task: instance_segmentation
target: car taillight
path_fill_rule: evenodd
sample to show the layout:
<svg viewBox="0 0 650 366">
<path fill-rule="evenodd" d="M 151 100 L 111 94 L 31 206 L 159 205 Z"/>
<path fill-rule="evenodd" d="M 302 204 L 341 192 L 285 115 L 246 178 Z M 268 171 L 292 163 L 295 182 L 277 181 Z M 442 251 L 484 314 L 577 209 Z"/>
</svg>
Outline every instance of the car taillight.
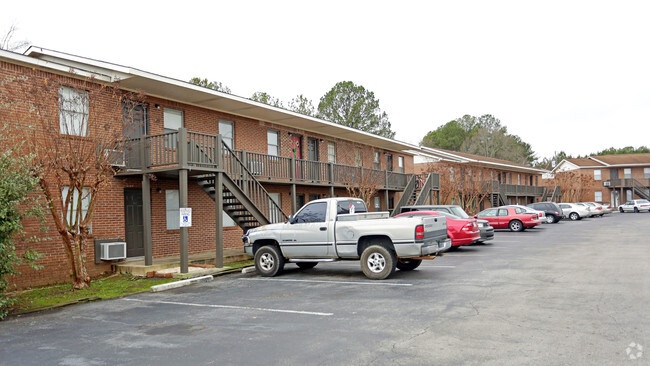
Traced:
<svg viewBox="0 0 650 366">
<path fill-rule="evenodd" d="M 470 222 L 465 225 L 463 225 L 465 226 L 461 229 L 467 231 L 473 229 L 474 225 L 474 223 L 472 222 Z"/>
<path fill-rule="evenodd" d="M 418 225 L 417 227 L 416 225 L 415 235 L 415 239 L 424 239 L 424 225 Z"/>
</svg>

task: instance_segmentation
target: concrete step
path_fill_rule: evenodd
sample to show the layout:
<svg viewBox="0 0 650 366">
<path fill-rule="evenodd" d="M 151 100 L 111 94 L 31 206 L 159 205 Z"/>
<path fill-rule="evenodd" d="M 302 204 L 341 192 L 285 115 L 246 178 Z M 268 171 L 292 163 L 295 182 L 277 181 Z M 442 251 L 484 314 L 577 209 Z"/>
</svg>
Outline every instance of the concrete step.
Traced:
<svg viewBox="0 0 650 366">
<path fill-rule="evenodd" d="M 146 276 L 147 272 L 159 271 L 180 266 L 180 256 L 169 256 L 171 257 L 154 258 L 151 266 L 144 265 L 144 257 L 128 258 L 112 265 L 113 271 L 119 273 L 129 273 L 136 276 Z M 199 253 L 189 255 L 189 264 L 206 265 L 214 265 L 216 262 L 216 256 L 214 251 L 209 252 Z M 243 249 L 226 249 L 224 252 L 224 264 L 251 259 L 244 253 Z"/>
</svg>

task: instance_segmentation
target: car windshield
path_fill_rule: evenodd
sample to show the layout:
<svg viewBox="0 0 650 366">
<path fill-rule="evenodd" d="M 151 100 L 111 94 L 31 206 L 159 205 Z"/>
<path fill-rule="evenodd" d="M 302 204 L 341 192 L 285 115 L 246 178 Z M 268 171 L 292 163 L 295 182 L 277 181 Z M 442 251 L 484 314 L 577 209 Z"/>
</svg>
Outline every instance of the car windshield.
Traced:
<svg viewBox="0 0 650 366">
<path fill-rule="evenodd" d="M 460 207 L 450 207 L 450 209 L 454 215 L 455 215 L 460 218 L 469 218 L 470 216 Z"/>
</svg>

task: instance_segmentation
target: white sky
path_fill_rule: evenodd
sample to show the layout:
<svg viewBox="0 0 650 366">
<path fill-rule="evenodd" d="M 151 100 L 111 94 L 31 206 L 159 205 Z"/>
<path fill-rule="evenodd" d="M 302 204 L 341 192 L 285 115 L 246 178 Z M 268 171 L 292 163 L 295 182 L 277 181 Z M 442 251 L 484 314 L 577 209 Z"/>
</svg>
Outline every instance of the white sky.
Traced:
<svg viewBox="0 0 650 366">
<path fill-rule="evenodd" d="M 249 97 L 256 91 L 264 91 L 286 102 L 302 93 L 317 107 L 320 97 L 340 81 L 350 80 L 374 92 L 390 119 L 397 140 L 418 144 L 426 133 L 464 114 L 476 115 L 493 114 L 511 132 L 530 144 L 539 157 L 551 157 L 556 150 L 580 156 L 613 147 L 650 145 L 650 1 L 449 1 L 204 1 L 78 1 L 21 1 L 5 1 L 0 12 L 0 31 L 3 35 L 12 23 L 19 28 L 15 39 L 39 46 L 145 70 L 185 81 L 196 75 L 223 82 L 237 95 Z"/>
</svg>

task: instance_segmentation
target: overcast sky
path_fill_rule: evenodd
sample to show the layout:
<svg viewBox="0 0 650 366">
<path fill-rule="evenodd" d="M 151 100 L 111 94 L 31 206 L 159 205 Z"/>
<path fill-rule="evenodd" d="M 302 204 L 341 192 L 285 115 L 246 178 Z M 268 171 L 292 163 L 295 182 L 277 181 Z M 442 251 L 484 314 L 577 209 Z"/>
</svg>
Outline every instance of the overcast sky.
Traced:
<svg viewBox="0 0 650 366">
<path fill-rule="evenodd" d="M 128 66 L 186 81 L 195 75 L 224 83 L 238 96 L 249 97 L 256 91 L 264 91 L 285 102 L 302 93 L 317 107 L 320 97 L 340 81 L 350 80 L 374 92 L 392 124 L 397 140 L 418 144 L 426 133 L 461 115 L 494 114 L 511 132 L 530 144 L 539 157 L 548 157 L 561 150 L 573 155 L 585 155 L 611 147 L 650 145 L 650 1 L 417 1 L 183 1 L 110 1 L 102 5 L 100 1 L 20 1 L 5 1 L 0 12 L 0 31 L 3 35 L 12 23 L 19 28 L 15 38 L 46 48 Z"/>
</svg>

